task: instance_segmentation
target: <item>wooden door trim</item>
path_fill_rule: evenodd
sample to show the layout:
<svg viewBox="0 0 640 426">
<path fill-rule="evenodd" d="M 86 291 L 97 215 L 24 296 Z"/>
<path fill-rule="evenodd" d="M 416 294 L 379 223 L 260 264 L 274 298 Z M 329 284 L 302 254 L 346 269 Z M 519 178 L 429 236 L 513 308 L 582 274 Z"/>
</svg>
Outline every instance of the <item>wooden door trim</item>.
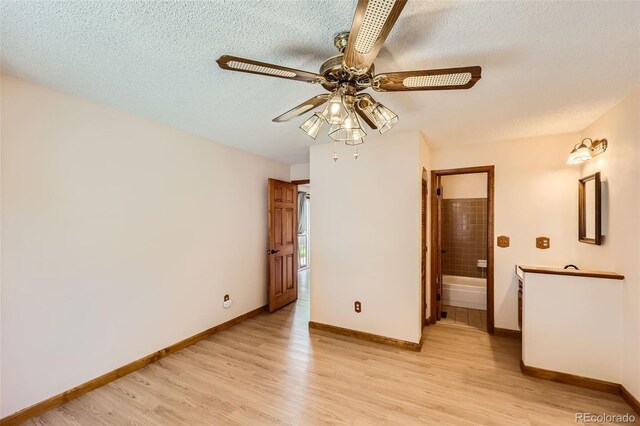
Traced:
<svg viewBox="0 0 640 426">
<path fill-rule="evenodd" d="M 460 168 L 452 169 L 445 169 L 432 171 L 432 174 L 435 173 L 439 176 L 446 176 L 464 174 L 488 173 L 488 168 L 492 168 L 493 171 L 494 166 L 475 166 L 473 167 Z"/>
<path fill-rule="evenodd" d="M 495 166 L 490 165 L 488 166 L 479 166 L 453 169 L 435 170 L 431 170 L 431 234 L 430 243 L 431 249 L 430 296 L 431 307 L 430 312 L 430 323 L 434 324 L 437 322 L 435 305 L 436 303 L 436 292 L 435 285 L 437 261 L 437 255 L 436 251 L 438 230 L 437 213 L 437 199 L 436 190 L 438 178 L 444 176 L 467 174 L 487 173 L 487 202 L 488 206 L 487 217 L 488 221 L 487 236 L 487 332 L 491 334 L 495 333 L 494 292 L 494 227 L 495 205 Z"/>
<path fill-rule="evenodd" d="M 426 315 L 428 307 L 427 300 L 427 288 L 426 284 L 427 280 L 426 268 L 428 259 L 427 258 L 427 212 L 428 190 L 428 185 L 427 181 L 423 176 L 421 183 L 421 250 L 420 254 L 421 258 L 421 298 L 422 302 L 421 309 L 421 328 L 427 325 L 427 320 Z"/>
<path fill-rule="evenodd" d="M 301 185 L 306 184 L 310 184 L 310 179 L 305 179 L 301 180 L 292 180 L 291 182 L 292 184 Z"/>
<path fill-rule="evenodd" d="M 493 334 L 495 330 L 494 287 L 494 238 L 495 192 L 495 166 L 487 166 L 487 202 L 488 206 L 487 241 L 488 256 L 487 275 L 487 329 L 488 333 Z"/>
<path fill-rule="evenodd" d="M 431 262 L 430 275 L 430 324 L 436 324 L 437 320 L 436 315 L 436 291 L 435 286 L 437 271 L 437 234 L 438 230 L 437 217 L 437 175 L 435 171 L 431 171 L 431 196 L 430 194 L 431 232 L 430 245 L 431 249 L 430 258 Z"/>
<path fill-rule="evenodd" d="M 444 286 L 443 279 L 443 267 L 442 263 L 443 257 L 443 239 L 441 233 L 436 233 L 436 240 L 435 252 L 436 260 L 436 270 L 437 284 L 435 287 L 436 302 L 435 307 L 436 317 L 436 321 L 441 321 L 442 313 Z M 441 176 L 436 176 L 436 206 L 436 226 L 438 230 L 442 229 L 443 223 L 443 207 L 444 191 L 442 184 Z"/>
</svg>

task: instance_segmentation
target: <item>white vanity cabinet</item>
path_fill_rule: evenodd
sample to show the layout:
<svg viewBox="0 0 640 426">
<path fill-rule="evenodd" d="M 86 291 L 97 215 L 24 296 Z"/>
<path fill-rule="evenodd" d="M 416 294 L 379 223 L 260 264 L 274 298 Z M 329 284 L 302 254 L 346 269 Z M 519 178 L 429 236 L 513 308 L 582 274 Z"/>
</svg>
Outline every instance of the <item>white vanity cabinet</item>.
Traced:
<svg viewBox="0 0 640 426">
<path fill-rule="evenodd" d="M 614 273 L 535 266 L 517 265 L 516 270 L 520 283 L 519 303 L 522 337 L 522 370 L 548 370 L 538 374 L 546 374 L 553 379 L 554 372 L 617 384 L 621 381 L 623 330 L 622 303 L 624 276 Z"/>
</svg>

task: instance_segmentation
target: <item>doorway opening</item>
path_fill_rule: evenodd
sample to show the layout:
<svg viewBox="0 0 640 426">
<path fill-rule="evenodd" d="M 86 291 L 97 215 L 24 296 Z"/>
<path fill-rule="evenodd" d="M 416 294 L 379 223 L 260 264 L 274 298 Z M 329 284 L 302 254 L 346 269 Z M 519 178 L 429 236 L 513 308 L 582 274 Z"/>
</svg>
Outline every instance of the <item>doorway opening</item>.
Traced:
<svg viewBox="0 0 640 426">
<path fill-rule="evenodd" d="M 468 326 L 494 333 L 494 252 L 493 240 L 494 226 L 494 166 L 482 166 L 478 167 L 431 171 L 431 232 L 430 323 L 435 324 L 439 321 L 445 323 Z"/>
<path fill-rule="evenodd" d="M 310 300 L 310 284 L 311 248 L 310 240 L 311 236 L 310 223 L 310 216 L 311 190 L 310 183 L 298 184 L 298 273 L 299 299 Z"/>
<path fill-rule="evenodd" d="M 310 265 L 310 184 L 298 185 L 298 266 L 299 270 L 308 269 Z"/>
</svg>

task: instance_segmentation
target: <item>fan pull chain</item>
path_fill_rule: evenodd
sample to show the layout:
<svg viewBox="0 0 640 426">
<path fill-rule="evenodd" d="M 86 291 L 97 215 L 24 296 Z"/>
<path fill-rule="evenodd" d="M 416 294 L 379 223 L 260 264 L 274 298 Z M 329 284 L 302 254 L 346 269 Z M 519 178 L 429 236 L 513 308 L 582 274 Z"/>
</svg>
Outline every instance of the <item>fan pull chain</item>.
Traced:
<svg viewBox="0 0 640 426">
<path fill-rule="evenodd" d="M 358 151 L 359 150 L 355 149 L 354 156 L 354 157 L 357 161 L 358 157 Z"/>
<path fill-rule="evenodd" d="M 336 151 L 337 146 L 337 142 L 335 140 L 334 142 L 334 153 L 333 158 L 334 162 L 337 162 L 338 157 L 337 154 L 337 149 Z"/>
</svg>

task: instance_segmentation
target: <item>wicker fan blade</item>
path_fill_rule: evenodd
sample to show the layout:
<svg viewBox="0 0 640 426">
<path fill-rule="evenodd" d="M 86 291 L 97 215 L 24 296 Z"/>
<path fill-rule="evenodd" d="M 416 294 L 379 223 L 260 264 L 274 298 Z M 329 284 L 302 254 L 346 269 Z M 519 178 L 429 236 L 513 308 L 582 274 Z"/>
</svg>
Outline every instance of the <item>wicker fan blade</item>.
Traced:
<svg viewBox="0 0 640 426">
<path fill-rule="evenodd" d="M 374 61 L 378 53 L 405 5 L 407 0 L 359 0 L 356 9 L 348 41 L 344 53 L 344 64 L 351 71 L 357 74 L 365 73 Z"/>
<path fill-rule="evenodd" d="M 227 70 L 243 72 L 268 76 L 315 83 L 323 81 L 323 76 L 313 73 L 262 62 L 226 55 L 223 55 L 216 61 L 221 68 Z"/>
<path fill-rule="evenodd" d="M 327 102 L 330 96 L 329 94 L 321 94 L 323 95 L 318 95 L 308 100 L 277 117 L 272 120 L 274 122 L 284 122 L 301 115 Z"/>
<path fill-rule="evenodd" d="M 411 91 L 434 90 L 445 90 L 468 89 L 474 86 L 476 82 L 480 79 L 482 70 L 480 66 L 428 70 L 386 73 L 377 75 L 373 78 L 372 85 L 373 89 L 377 91 Z"/>
</svg>

